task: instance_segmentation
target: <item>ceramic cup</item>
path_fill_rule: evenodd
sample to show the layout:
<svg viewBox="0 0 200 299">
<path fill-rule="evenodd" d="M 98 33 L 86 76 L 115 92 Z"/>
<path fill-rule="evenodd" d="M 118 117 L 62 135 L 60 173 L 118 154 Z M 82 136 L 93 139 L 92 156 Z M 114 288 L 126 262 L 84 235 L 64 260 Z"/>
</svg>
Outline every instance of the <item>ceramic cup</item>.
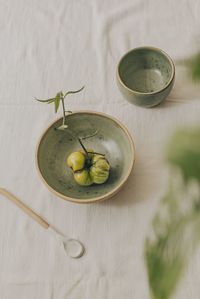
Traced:
<svg viewBox="0 0 200 299">
<path fill-rule="evenodd" d="M 120 90 L 124 96 L 130 103 L 143 107 L 152 107 L 162 102 L 169 94 L 173 86 L 175 75 L 175 67 L 173 62 L 171 58 L 163 51 L 159 49 L 152 47 L 139 47 L 141 48 L 136 48 L 130 51 L 123 56 L 120 61 L 117 68 L 117 82 Z"/>
</svg>

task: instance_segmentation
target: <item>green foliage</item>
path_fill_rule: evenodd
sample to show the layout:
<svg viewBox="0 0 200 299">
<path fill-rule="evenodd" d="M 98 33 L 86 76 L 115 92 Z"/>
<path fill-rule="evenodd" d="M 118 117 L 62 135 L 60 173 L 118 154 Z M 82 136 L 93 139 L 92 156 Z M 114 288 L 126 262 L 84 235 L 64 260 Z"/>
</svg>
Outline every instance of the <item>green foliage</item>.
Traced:
<svg viewBox="0 0 200 299">
<path fill-rule="evenodd" d="M 195 54 L 192 58 L 188 60 L 188 67 L 189 71 L 191 74 L 193 79 L 196 80 L 200 80 L 200 53 Z"/>
<path fill-rule="evenodd" d="M 168 299 L 172 296 L 189 260 L 200 240 L 199 232 L 200 228 L 200 129 L 195 128 L 193 129 L 184 129 L 177 132 L 172 138 L 169 144 L 167 154 L 167 159 L 171 166 L 170 184 L 167 193 L 162 200 L 159 210 L 155 216 L 153 222 L 153 226 L 152 235 L 146 239 L 145 246 L 145 259 L 147 268 L 149 283 L 152 299 Z"/>
<path fill-rule="evenodd" d="M 78 90 L 74 91 L 69 91 L 64 94 L 63 93 L 62 91 L 57 93 L 54 98 L 51 98 L 42 100 L 35 98 L 36 100 L 40 102 L 49 104 L 54 103 L 55 111 L 56 114 L 59 108 L 60 104 L 61 103 L 62 103 L 63 117 L 63 121 L 62 125 L 57 129 L 61 130 L 65 130 L 68 126 L 66 124 L 66 112 L 72 113 L 70 112 L 72 111 L 66 111 L 65 108 L 65 103 L 64 101 L 67 95 L 72 94 L 78 93 L 84 89 L 84 86 Z"/>
<path fill-rule="evenodd" d="M 57 113 L 60 103 L 62 96 L 63 98 L 63 94 L 64 93 L 61 92 L 57 93 L 57 94 L 54 100 L 55 108 L 55 113 Z"/>
<path fill-rule="evenodd" d="M 194 178 L 200 182 L 200 128 L 188 128 L 180 130 L 176 133 L 174 135 L 170 142 L 168 149 L 167 158 L 170 163 L 180 168 L 185 179 L 188 180 Z"/>
</svg>

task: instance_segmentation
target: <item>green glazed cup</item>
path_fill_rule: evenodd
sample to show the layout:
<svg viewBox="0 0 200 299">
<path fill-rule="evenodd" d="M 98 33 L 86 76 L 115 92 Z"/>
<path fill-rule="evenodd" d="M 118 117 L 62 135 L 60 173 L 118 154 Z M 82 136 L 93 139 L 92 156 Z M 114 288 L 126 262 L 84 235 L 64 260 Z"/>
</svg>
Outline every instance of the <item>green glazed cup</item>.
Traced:
<svg viewBox="0 0 200 299">
<path fill-rule="evenodd" d="M 118 86 L 121 92 L 127 101 L 138 106 L 145 107 L 152 107 L 157 105 L 163 101 L 169 94 L 173 86 L 175 77 L 175 67 L 173 62 L 171 58 L 163 51 L 159 49 L 152 47 L 139 47 L 141 48 L 136 48 L 130 51 L 123 56 L 120 61 L 117 68 L 117 80 Z"/>
</svg>

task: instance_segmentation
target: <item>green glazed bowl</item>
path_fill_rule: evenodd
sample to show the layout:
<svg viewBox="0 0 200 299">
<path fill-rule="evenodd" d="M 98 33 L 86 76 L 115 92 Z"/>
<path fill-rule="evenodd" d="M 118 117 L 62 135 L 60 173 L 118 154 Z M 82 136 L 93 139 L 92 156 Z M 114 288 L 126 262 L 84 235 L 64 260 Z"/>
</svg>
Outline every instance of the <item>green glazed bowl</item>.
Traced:
<svg viewBox="0 0 200 299">
<path fill-rule="evenodd" d="M 87 111 L 81 111 L 67 115 L 67 122 L 68 127 L 65 131 L 55 130 L 62 122 L 62 117 L 49 126 L 40 139 L 36 152 L 36 163 L 39 174 L 45 184 L 53 193 L 62 198 L 69 201 L 79 203 L 90 203 L 106 199 L 117 193 L 125 183 L 129 176 L 133 167 L 135 155 L 134 145 L 131 137 L 126 128 L 118 121 L 112 117 L 102 113 Z M 84 140 L 84 144 L 86 148 L 91 148 L 95 151 L 105 154 L 111 166 L 110 176 L 107 182 L 101 185 L 93 185 L 85 187 L 78 185 L 75 181 L 71 169 L 66 165 L 67 158 L 70 153 L 81 149 L 80 145 L 74 136 L 84 137 L 95 132 L 98 129 L 98 133 L 94 137 Z"/>
<path fill-rule="evenodd" d="M 117 70 L 117 80 L 118 86 L 120 90 L 124 96 L 130 103 L 143 107 L 152 107 L 162 102 L 169 94 L 173 86 L 175 75 L 175 67 L 170 57 L 163 51 L 159 49 L 151 47 L 139 47 L 141 48 L 136 48 L 125 54 L 121 59 L 118 65 Z"/>
</svg>

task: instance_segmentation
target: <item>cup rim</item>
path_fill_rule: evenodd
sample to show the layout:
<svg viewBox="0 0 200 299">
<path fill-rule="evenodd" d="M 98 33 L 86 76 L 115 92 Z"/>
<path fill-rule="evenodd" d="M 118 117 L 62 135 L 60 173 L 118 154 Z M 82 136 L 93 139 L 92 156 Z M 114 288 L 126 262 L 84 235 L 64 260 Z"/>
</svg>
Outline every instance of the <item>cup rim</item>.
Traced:
<svg viewBox="0 0 200 299">
<path fill-rule="evenodd" d="M 116 72 L 117 78 L 120 84 L 126 89 L 132 93 L 134 93 L 140 95 L 153 95 L 161 92 L 168 88 L 171 83 L 173 82 L 175 75 L 175 66 L 173 61 L 169 55 L 166 52 L 159 48 L 150 46 L 140 46 L 142 47 L 137 47 L 132 49 L 124 54 L 121 58 L 117 66 L 117 70 Z M 165 56 L 169 62 L 172 68 L 172 71 L 171 76 L 167 84 L 162 88 L 152 92 L 142 92 L 132 89 L 125 84 L 122 80 L 119 73 L 119 68 L 121 63 L 124 58 L 132 52 L 136 51 L 137 50 L 141 50 L 144 49 L 148 49 L 153 50 L 153 51 L 162 53 Z"/>
</svg>

